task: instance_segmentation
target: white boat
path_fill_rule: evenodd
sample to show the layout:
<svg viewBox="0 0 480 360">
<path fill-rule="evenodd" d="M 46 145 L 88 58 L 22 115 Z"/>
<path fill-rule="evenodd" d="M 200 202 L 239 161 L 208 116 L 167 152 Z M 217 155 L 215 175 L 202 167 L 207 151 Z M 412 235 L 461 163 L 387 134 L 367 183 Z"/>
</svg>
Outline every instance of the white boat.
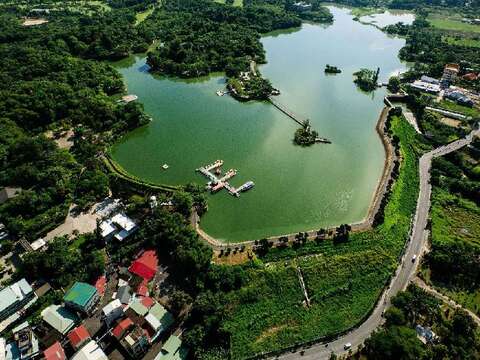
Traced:
<svg viewBox="0 0 480 360">
<path fill-rule="evenodd" d="M 163 164 L 162 167 L 165 171 L 166 170 L 170 167 L 166 164 Z"/>
</svg>

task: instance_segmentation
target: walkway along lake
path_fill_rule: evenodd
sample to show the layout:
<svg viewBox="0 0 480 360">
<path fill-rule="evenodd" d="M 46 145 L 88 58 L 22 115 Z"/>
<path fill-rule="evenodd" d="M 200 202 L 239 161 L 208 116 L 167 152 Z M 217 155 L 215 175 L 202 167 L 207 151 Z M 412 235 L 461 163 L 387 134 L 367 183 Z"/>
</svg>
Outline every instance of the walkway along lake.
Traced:
<svg viewBox="0 0 480 360">
<path fill-rule="evenodd" d="M 155 76 L 147 72 L 144 57 L 133 57 L 115 64 L 124 77 L 130 93 L 136 94 L 153 120 L 149 125 L 131 132 L 112 148 L 112 157 L 131 174 L 153 182 L 176 185 L 191 182 L 205 184 L 205 179 L 194 169 L 218 159 L 225 160 L 224 169 L 236 168 L 239 172 L 230 182 L 236 187 L 248 180 L 255 181 L 255 188 L 236 199 L 223 191 L 209 197 L 209 212 L 201 219 L 201 227 L 211 236 L 229 242 L 255 239 L 334 225 L 361 221 L 366 215 L 384 166 L 385 152 L 375 128 L 386 91 L 383 87 L 370 94 L 363 93 L 354 86 L 352 73 L 363 67 L 381 69 L 380 80 L 385 81 L 390 75 L 406 69 L 396 55 L 404 43 L 403 39 L 391 37 L 376 28 L 353 21 L 348 9 L 331 7 L 335 20 L 331 26 L 306 24 L 294 31 L 271 34 L 262 38 L 268 61 L 260 70 L 283 93 L 276 99 L 294 112 L 310 119 L 313 128 L 334 143 L 328 145 L 320 144 L 307 148 L 295 146 L 292 141 L 296 124 L 270 104 L 257 102 L 241 103 L 227 96 L 219 97 L 214 93 L 225 85 L 223 75 L 187 81 Z M 343 72 L 337 75 L 326 75 L 323 70 L 326 64 L 338 66 Z M 161 169 L 163 164 L 169 164 L 168 170 Z"/>
</svg>

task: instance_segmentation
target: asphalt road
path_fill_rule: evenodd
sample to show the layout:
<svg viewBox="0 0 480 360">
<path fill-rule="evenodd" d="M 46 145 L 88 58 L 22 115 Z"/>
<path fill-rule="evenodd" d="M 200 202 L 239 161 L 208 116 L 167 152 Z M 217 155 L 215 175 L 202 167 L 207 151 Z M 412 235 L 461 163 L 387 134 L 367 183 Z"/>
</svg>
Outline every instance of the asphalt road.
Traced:
<svg viewBox="0 0 480 360">
<path fill-rule="evenodd" d="M 427 238 L 425 228 L 427 223 L 430 206 L 431 187 L 430 182 L 430 171 L 432 159 L 457 150 L 470 143 L 475 135 L 480 136 L 480 130 L 474 130 L 467 137 L 430 151 L 422 156 L 419 161 L 420 189 L 411 237 L 406 247 L 404 255 L 389 286 L 384 291 L 376 307 L 368 319 L 357 328 L 333 341 L 326 343 L 320 343 L 293 353 L 287 353 L 274 358 L 286 360 L 300 359 L 307 360 L 328 359 L 333 351 L 337 355 L 343 355 L 349 352 L 343 348 L 346 343 L 351 343 L 351 348 L 354 352 L 384 321 L 382 314 L 389 306 L 391 298 L 404 289 L 415 276 L 420 258 L 427 245 Z M 413 255 L 417 255 L 416 261 L 412 261 Z"/>
</svg>

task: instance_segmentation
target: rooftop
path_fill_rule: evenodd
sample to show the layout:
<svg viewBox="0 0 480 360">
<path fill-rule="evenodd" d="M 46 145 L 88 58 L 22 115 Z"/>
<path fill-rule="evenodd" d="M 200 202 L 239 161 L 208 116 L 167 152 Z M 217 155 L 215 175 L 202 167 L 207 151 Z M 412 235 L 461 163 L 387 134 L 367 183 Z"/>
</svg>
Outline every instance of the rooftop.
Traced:
<svg viewBox="0 0 480 360">
<path fill-rule="evenodd" d="M 90 300 L 97 292 L 95 287 L 86 283 L 80 282 L 76 282 L 69 290 L 64 297 L 64 301 L 74 303 L 82 307 L 86 306 Z"/>
<path fill-rule="evenodd" d="M 129 318 L 127 318 L 118 323 L 118 325 L 112 330 L 112 334 L 118 339 L 120 339 L 124 334 L 133 324 L 132 320 Z"/>
<path fill-rule="evenodd" d="M 70 342 L 74 348 L 77 348 L 87 340 L 90 339 L 90 335 L 87 330 L 82 324 L 74 329 L 69 333 L 68 334 L 68 338 Z"/>
<path fill-rule="evenodd" d="M 72 360 L 108 360 L 108 358 L 103 351 L 99 346 L 94 340 L 92 340 L 89 342 L 78 351 L 71 359 Z"/>
<path fill-rule="evenodd" d="M 43 310 L 41 314 L 43 320 L 47 323 L 53 328 L 63 335 L 67 333 L 75 324 L 77 317 L 67 309 L 65 307 L 58 305 L 51 305 Z"/>
<path fill-rule="evenodd" d="M 149 281 L 154 277 L 157 271 L 158 263 L 158 258 L 155 250 L 147 250 L 138 258 L 133 262 L 129 268 L 130 272 L 139 276 Z"/>
<path fill-rule="evenodd" d="M 45 360 L 65 360 L 66 358 L 65 353 L 60 343 L 58 341 L 44 351 L 44 354 Z"/>
<path fill-rule="evenodd" d="M 25 279 L 22 279 L 17 282 L 7 287 L 0 291 L 0 312 L 4 311 L 9 307 L 16 303 L 16 302 L 21 301 L 26 297 L 34 291 Z"/>
<path fill-rule="evenodd" d="M 104 315 L 107 315 L 111 313 L 118 308 L 122 308 L 123 309 L 121 301 L 118 299 L 116 299 L 112 301 L 105 306 L 102 311 Z"/>
</svg>

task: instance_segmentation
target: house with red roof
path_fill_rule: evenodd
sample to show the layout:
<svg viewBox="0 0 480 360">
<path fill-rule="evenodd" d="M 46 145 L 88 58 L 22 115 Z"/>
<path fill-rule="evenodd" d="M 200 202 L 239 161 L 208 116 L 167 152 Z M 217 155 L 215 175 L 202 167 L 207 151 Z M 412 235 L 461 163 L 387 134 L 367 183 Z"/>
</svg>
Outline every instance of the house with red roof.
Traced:
<svg viewBox="0 0 480 360">
<path fill-rule="evenodd" d="M 147 250 L 138 258 L 133 262 L 129 268 L 130 272 L 144 279 L 145 280 L 150 281 L 155 275 L 157 271 L 158 265 L 158 258 L 155 250 Z"/>
<path fill-rule="evenodd" d="M 69 332 L 67 336 L 72 346 L 75 350 L 77 350 L 83 346 L 89 339 L 90 341 L 90 335 L 87 330 L 82 324 L 74 329 L 70 332 Z"/>
<path fill-rule="evenodd" d="M 95 285 L 94 285 L 98 292 L 100 296 L 103 296 L 105 292 L 107 280 L 105 275 L 102 275 L 96 280 Z"/>
<path fill-rule="evenodd" d="M 112 334 L 118 339 L 121 339 L 123 336 L 128 330 L 128 329 L 134 325 L 133 321 L 129 318 L 126 318 L 118 323 L 116 327 L 112 330 Z"/>
<path fill-rule="evenodd" d="M 66 358 L 64 350 L 59 342 L 58 341 L 44 351 L 44 356 L 45 360 L 66 360 Z"/>
</svg>

